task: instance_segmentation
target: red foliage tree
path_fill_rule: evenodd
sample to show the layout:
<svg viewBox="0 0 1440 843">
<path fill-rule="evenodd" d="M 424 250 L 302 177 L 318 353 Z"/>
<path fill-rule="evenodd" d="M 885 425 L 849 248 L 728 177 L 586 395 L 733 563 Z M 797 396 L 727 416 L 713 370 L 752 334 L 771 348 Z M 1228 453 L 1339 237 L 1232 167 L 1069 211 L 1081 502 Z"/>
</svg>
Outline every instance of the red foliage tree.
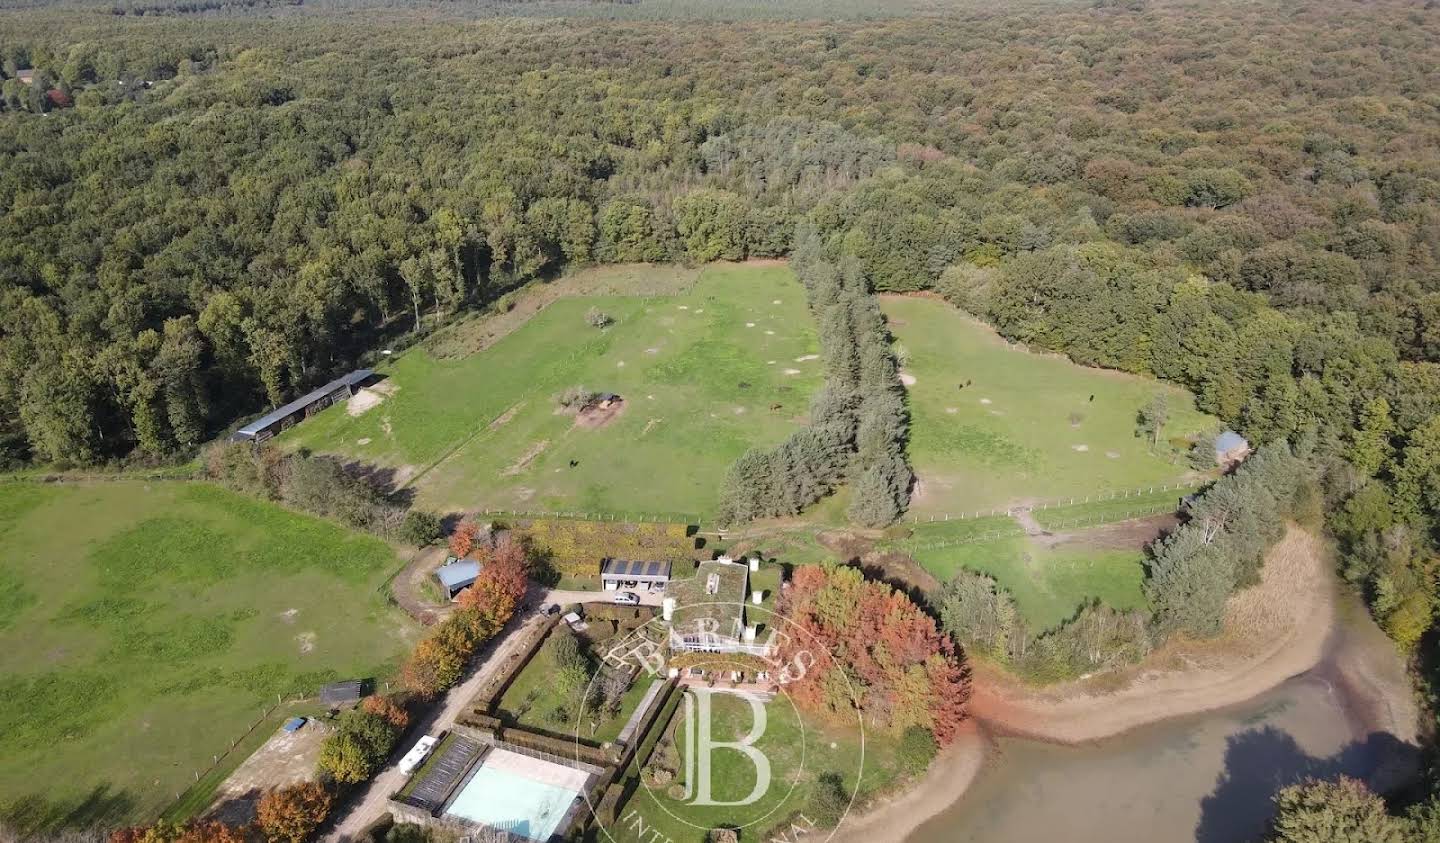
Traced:
<svg viewBox="0 0 1440 843">
<path fill-rule="evenodd" d="M 885 724 L 897 733 L 914 724 L 931 730 L 940 745 L 948 744 L 965 718 L 970 693 L 969 672 L 949 637 L 909 598 L 886 584 L 866 581 L 858 570 L 846 567 L 805 566 L 798 569 L 780 601 L 779 611 L 798 628 L 782 646 L 780 656 L 790 664 L 797 656 L 809 662 L 803 676 L 793 677 L 787 689 L 799 706 L 842 714 L 858 704 L 874 723 Z"/>
<path fill-rule="evenodd" d="M 393 695 L 387 696 L 375 695 L 366 698 L 361 704 L 361 708 L 386 720 L 398 732 L 402 732 L 409 724 L 410 716 L 403 704 Z"/>
<path fill-rule="evenodd" d="M 475 545 L 475 541 L 480 531 L 479 526 L 471 521 L 464 519 L 456 528 L 450 537 L 448 542 L 451 555 L 460 558 L 464 558 L 470 555 Z"/>
<path fill-rule="evenodd" d="M 304 843 L 327 817 L 333 805 L 333 797 L 325 787 L 316 782 L 303 782 L 298 784 L 272 789 L 263 795 L 257 807 L 257 825 L 264 836 L 271 843 Z"/>
<path fill-rule="evenodd" d="M 151 826 L 130 827 L 114 830 L 109 836 L 110 843 L 246 843 L 247 836 L 244 828 L 229 825 L 216 820 L 197 820 L 182 824 L 170 823 L 162 820 Z"/>
<path fill-rule="evenodd" d="M 195 821 L 188 824 L 183 828 L 180 836 L 176 839 L 176 843 L 246 843 L 247 835 L 243 827 L 232 826 L 216 820 L 208 821 Z"/>
</svg>

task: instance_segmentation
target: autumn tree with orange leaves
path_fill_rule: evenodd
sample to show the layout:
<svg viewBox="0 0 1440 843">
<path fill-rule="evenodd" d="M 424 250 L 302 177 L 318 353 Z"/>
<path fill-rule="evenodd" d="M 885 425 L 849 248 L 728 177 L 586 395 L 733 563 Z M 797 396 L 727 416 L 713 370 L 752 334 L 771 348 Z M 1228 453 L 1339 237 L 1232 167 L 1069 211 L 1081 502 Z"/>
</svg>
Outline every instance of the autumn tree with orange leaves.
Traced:
<svg viewBox="0 0 1440 843">
<path fill-rule="evenodd" d="M 798 628 L 781 645 L 780 657 L 788 664 L 797 656 L 810 663 L 804 674 L 787 685 L 789 696 L 806 709 L 842 714 L 851 713 L 857 704 L 872 722 L 898 735 L 914 725 L 930 730 L 941 747 L 951 742 L 967 714 L 970 686 L 969 670 L 948 636 L 904 594 L 883 583 L 865 580 L 858 568 L 830 565 L 799 567 L 780 600 L 777 610 Z"/>
<path fill-rule="evenodd" d="M 467 519 L 458 524 L 448 541 L 450 554 L 459 558 L 467 558 L 475 547 L 475 541 L 479 534 L 481 528 L 475 523 Z"/>
<path fill-rule="evenodd" d="M 316 782 L 303 782 L 298 784 L 272 789 L 263 795 L 257 807 L 257 826 L 269 843 L 304 843 L 327 817 L 333 805 L 333 796 L 325 787 Z"/>
<path fill-rule="evenodd" d="M 386 721 L 398 732 L 403 732 L 409 723 L 410 715 L 399 699 L 392 695 L 387 696 L 374 695 L 364 698 L 361 704 L 362 710 L 380 717 Z"/>
<path fill-rule="evenodd" d="M 130 827 L 114 830 L 109 836 L 110 843 L 246 843 L 247 837 L 243 828 L 232 826 L 216 820 L 197 820 L 182 824 L 171 823 L 162 820 L 151 826 Z"/>
<path fill-rule="evenodd" d="M 457 602 L 459 611 L 441 623 L 419 644 L 402 669 L 402 683 L 406 689 L 422 698 L 429 699 L 457 683 L 478 646 L 498 633 L 510 619 L 526 591 L 528 584 L 528 561 L 524 546 L 508 537 L 479 554 L 482 567 L 475 584 L 462 593 Z"/>
</svg>

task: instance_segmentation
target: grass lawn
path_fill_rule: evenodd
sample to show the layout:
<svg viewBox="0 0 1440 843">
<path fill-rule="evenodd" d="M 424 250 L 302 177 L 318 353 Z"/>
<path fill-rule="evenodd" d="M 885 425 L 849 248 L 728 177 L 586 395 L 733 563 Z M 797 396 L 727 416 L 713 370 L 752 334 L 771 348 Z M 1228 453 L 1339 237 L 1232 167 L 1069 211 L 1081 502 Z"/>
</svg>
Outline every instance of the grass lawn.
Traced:
<svg viewBox="0 0 1440 843">
<path fill-rule="evenodd" d="M 202 484 L 171 482 L 112 482 L 89 485 L 0 484 L 0 543 L 6 550 L 0 585 L 0 802 L 7 818 L 23 827 L 149 819 L 195 783 L 195 774 L 244 732 L 279 695 L 311 694 L 325 681 L 344 677 L 389 675 L 416 633 L 403 613 L 388 606 L 379 589 L 398 562 L 390 546 L 331 524 Z"/>
<path fill-rule="evenodd" d="M 765 705 L 765 732 L 754 744 L 767 758 L 771 768 L 769 788 L 755 803 L 738 807 L 689 805 L 670 797 L 670 787 L 684 782 L 684 706 L 676 710 L 672 746 L 663 745 L 650 760 L 651 765 L 673 765 L 679 774 L 671 785 L 654 789 L 641 785 L 618 814 L 616 829 L 632 829 L 626 818 L 635 810 L 648 828 L 678 843 L 705 843 L 709 828 L 731 825 L 743 826 L 741 839 L 770 840 L 765 831 L 786 829 L 793 812 L 804 810 L 819 776 L 829 773 L 838 774 L 848 792 L 858 786 L 866 793 L 892 784 L 896 778 L 893 738 L 872 728 L 862 737 L 856 722 L 845 725 L 826 723 L 811 714 L 801 717 L 783 694 Z M 711 755 L 712 799 L 719 802 L 745 799 L 756 785 L 756 768 L 752 761 L 735 750 L 716 748 Z M 733 741 L 743 738 L 753 729 L 754 717 L 748 702 L 732 694 L 712 694 L 712 740 Z"/>
<path fill-rule="evenodd" d="M 962 568 L 987 573 L 1013 595 L 1025 619 L 1037 630 L 1051 627 L 1072 616 L 1082 602 L 1091 598 L 1099 598 L 1108 605 L 1122 609 L 1142 606 L 1143 554 L 1139 551 L 1092 548 L 1071 543 L 1049 548 L 1016 531 L 1016 535 L 992 540 L 914 551 L 914 558 L 942 582 L 949 582 Z"/>
<path fill-rule="evenodd" d="M 713 265 L 704 269 L 688 294 L 664 297 L 570 297 L 559 299 L 485 351 L 454 359 L 438 359 L 419 347 L 380 368 L 394 394 L 361 415 L 351 417 L 344 406 L 327 410 L 281 437 L 285 443 L 420 473 L 416 482 L 419 506 L 445 511 L 480 508 L 585 512 L 707 514 L 713 510 L 724 471 L 747 447 L 775 445 L 803 422 L 809 399 L 823 378 L 817 338 L 800 285 L 785 266 Z M 578 427 L 573 417 L 556 413 L 555 395 L 576 384 L 624 397 L 624 410 L 607 425 L 594 429 Z M 584 314 L 594 306 L 616 320 L 604 330 L 587 326 Z"/>
<path fill-rule="evenodd" d="M 1113 522 L 1178 511 L 1180 498 L 1201 488 L 1203 484 L 1198 483 L 1126 496 L 1053 507 L 1032 512 L 1036 522 L 1047 529 L 1062 529 L 1074 525 L 1084 525 Z"/>
<path fill-rule="evenodd" d="M 1029 499 L 1049 499 L 1162 484 L 1180 479 L 1189 470 L 1183 453 L 1155 455 L 1144 440 L 1134 435 L 1136 414 L 1158 391 L 1169 396 L 1170 418 L 1163 435 L 1171 439 L 1211 429 L 1213 421 L 1195 409 L 1192 398 L 1184 390 L 1149 379 L 1078 366 L 1056 355 L 1032 354 L 1010 346 L 990 330 L 944 302 L 922 298 L 885 297 L 882 302 L 904 362 L 903 371 L 916 381 L 908 387 L 912 417 L 910 456 L 921 483 L 921 492 L 912 503 L 911 514 L 974 512 Z"/>
<path fill-rule="evenodd" d="M 501 698 L 498 708 L 521 725 L 568 736 L 577 734 L 582 740 L 599 744 L 615 740 L 655 678 L 644 671 L 623 695 L 618 713 L 612 718 L 597 720 L 597 706 L 587 703 L 581 710 L 581 701 L 573 696 L 563 696 L 553 680 L 557 670 L 548 648 L 542 646 L 521 671 Z M 578 713 L 583 719 L 578 728 L 574 718 Z M 565 632 L 561 626 L 553 634 Z"/>
</svg>

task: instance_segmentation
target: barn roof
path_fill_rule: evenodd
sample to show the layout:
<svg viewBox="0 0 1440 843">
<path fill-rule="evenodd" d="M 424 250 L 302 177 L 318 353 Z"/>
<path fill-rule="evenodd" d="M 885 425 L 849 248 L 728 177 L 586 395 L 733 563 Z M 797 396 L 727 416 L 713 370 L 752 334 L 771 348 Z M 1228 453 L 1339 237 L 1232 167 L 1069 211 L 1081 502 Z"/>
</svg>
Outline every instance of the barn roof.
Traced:
<svg viewBox="0 0 1440 843">
<path fill-rule="evenodd" d="M 253 438 L 263 430 L 304 409 L 329 394 L 342 387 L 352 387 L 373 375 L 373 369 L 359 369 L 342 376 L 267 414 L 239 429 L 232 438 L 237 440 Z"/>
<path fill-rule="evenodd" d="M 481 569 L 481 563 L 475 560 L 450 557 L 446 564 L 436 569 L 435 573 L 442 585 L 451 590 L 473 584 L 478 577 Z"/>
<path fill-rule="evenodd" d="M 364 680 L 347 680 L 326 685 L 321 688 L 319 695 L 322 704 L 332 705 L 357 701 L 364 696 Z"/>
</svg>

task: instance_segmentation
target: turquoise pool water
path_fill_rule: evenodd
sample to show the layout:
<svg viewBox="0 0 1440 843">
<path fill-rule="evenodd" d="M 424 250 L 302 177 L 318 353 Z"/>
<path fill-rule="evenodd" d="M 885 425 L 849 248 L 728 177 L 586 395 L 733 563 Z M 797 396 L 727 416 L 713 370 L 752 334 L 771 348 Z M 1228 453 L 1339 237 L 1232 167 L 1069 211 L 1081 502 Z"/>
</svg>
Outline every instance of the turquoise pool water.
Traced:
<svg viewBox="0 0 1440 843">
<path fill-rule="evenodd" d="M 448 808 L 447 813 L 537 841 L 545 841 L 550 837 L 578 794 L 572 789 L 538 782 L 505 770 L 483 765 Z"/>
</svg>

